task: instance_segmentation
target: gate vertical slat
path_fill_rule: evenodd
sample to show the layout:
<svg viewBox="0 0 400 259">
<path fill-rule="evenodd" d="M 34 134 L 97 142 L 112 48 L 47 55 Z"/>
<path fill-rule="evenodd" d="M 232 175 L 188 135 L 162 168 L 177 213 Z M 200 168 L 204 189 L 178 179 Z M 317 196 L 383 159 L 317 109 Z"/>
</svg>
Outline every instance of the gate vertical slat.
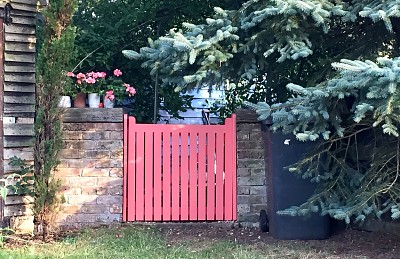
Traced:
<svg viewBox="0 0 400 259">
<path fill-rule="evenodd" d="M 225 177 L 226 175 L 225 186 L 225 219 L 228 220 L 232 220 L 233 216 L 233 205 L 232 207 L 233 199 L 233 176 L 232 172 L 233 170 L 232 157 L 230 154 L 230 150 L 233 148 L 231 143 L 232 139 L 232 134 L 231 130 L 232 124 L 230 117 L 225 120 L 226 130 L 226 147 L 225 166 L 226 172 Z"/>
<path fill-rule="evenodd" d="M 198 212 L 198 204 L 197 200 L 198 182 L 198 173 L 197 164 L 198 158 L 197 147 L 198 135 L 196 131 L 192 130 L 190 133 L 190 150 L 189 159 L 190 163 L 189 176 L 190 185 L 189 188 L 190 198 L 189 202 L 190 214 L 190 220 L 197 220 Z"/>
<path fill-rule="evenodd" d="M 180 217 L 180 180 L 179 165 L 180 161 L 179 156 L 179 144 L 180 146 L 179 137 L 179 133 L 176 129 L 172 133 L 172 154 L 171 158 L 172 166 L 172 220 L 175 221 L 179 221 Z"/>
<path fill-rule="evenodd" d="M 229 130 L 231 134 L 230 144 L 232 149 L 228 152 L 231 152 L 229 153 L 232 158 L 231 163 L 232 177 L 233 181 L 232 186 L 232 216 L 233 216 L 231 220 L 236 220 L 237 218 L 237 166 L 236 168 L 237 162 L 237 135 L 236 114 L 232 114 L 230 119 L 231 121 L 231 128 L 227 130 Z"/>
<path fill-rule="evenodd" d="M 165 221 L 170 221 L 171 219 L 171 177 L 170 172 L 171 174 L 170 153 L 170 131 L 166 130 L 164 131 L 163 132 L 163 143 L 162 141 L 163 149 L 163 203 L 163 215 L 162 220 Z"/>
<path fill-rule="evenodd" d="M 145 132 L 141 131 L 138 131 L 136 137 L 137 138 L 136 145 L 136 200 L 136 220 L 141 221 L 145 220 L 144 219 L 144 206 L 145 202 L 144 197 L 144 191 L 145 193 L 144 186 L 145 183 L 144 178 L 144 174 L 145 166 L 144 168 L 145 150 L 145 142 L 144 140 L 145 136 Z"/>
<path fill-rule="evenodd" d="M 225 132 L 217 132 L 216 135 L 216 220 L 223 220 L 224 218 L 224 172 L 226 171 L 224 167 L 224 154 Z"/>
<path fill-rule="evenodd" d="M 198 147 L 198 169 L 199 167 L 198 174 L 198 220 L 206 220 L 206 158 L 207 154 L 206 137 L 206 133 L 204 132 L 199 132 L 199 136 L 198 143 L 196 143 Z"/>
<path fill-rule="evenodd" d="M 145 168 L 144 172 L 145 184 L 144 192 L 145 190 L 145 221 L 152 221 L 153 219 L 153 173 L 154 175 L 153 168 L 153 164 L 154 160 L 153 153 L 154 148 L 153 145 L 153 139 L 154 135 L 151 129 L 149 129 L 145 134 L 145 151 L 144 155 L 145 157 Z"/>
<path fill-rule="evenodd" d="M 128 212 L 128 208 L 129 208 L 128 204 L 128 200 L 127 198 L 129 197 L 128 192 L 128 186 L 127 182 L 128 176 L 127 178 L 128 166 L 128 131 L 128 115 L 124 113 L 123 125 L 124 129 L 123 150 L 123 201 L 122 220 L 124 221 L 128 221 L 128 216 L 127 218 Z"/>
<path fill-rule="evenodd" d="M 188 220 L 189 218 L 189 209 L 188 205 L 189 201 L 189 188 L 188 183 L 189 179 L 188 160 L 188 132 L 189 131 L 185 130 L 181 132 L 181 186 L 181 220 Z"/>
<path fill-rule="evenodd" d="M 133 129 L 132 132 L 128 133 L 128 152 L 127 150 L 128 164 L 127 180 L 128 190 L 127 195 L 128 195 L 127 199 L 128 203 L 128 215 L 127 217 L 129 221 L 136 221 L 136 133 Z M 128 130 L 130 131 L 134 127 L 136 123 L 136 119 L 133 117 L 128 117 Z"/>
<path fill-rule="evenodd" d="M 161 168 L 162 164 L 162 152 L 161 143 L 162 145 L 161 136 L 162 132 L 158 131 L 155 130 L 154 135 L 154 220 L 157 221 L 161 221 L 162 219 L 162 176 L 161 172 L 162 172 Z"/>
<path fill-rule="evenodd" d="M 214 132 L 210 132 L 208 133 L 207 144 L 207 220 L 215 220 L 215 165 L 216 167 L 215 160 L 215 134 Z"/>
</svg>

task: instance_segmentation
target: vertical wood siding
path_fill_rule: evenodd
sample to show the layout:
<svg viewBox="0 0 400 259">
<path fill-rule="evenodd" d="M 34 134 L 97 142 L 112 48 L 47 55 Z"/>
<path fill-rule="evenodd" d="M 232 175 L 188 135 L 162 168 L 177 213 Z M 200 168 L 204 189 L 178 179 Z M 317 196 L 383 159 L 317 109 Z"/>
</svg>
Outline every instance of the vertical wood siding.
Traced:
<svg viewBox="0 0 400 259">
<path fill-rule="evenodd" d="M 35 35 L 37 7 L 37 1 L 33 0 L 11 0 L 0 2 L 0 8 L 3 9 L 6 3 L 10 3 L 13 8 L 11 12 L 12 23 L 8 25 L 4 24 L 1 28 L 3 32 L 1 39 L 4 49 L 4 56 L 2 65 L 4 73 L 2 80 L 4 82 L 2 92 L 2 99 L 3 105 L 2 109 L 3 123 L 2 137 L 3 141 L 3 173 L 7 174 L 17 169 L 8 165 L 10 157 L 17 156 L 30 162 L 33 160 L 33 127 L 35 103 L 35 64 L 36 40 Z M 14 196 L 9 196 L 6 201 L 6 206 L 4 210 L 4 216 L 18 216 L 32 213 L 26 205 L 32 201 L 29 199 L 18 199 Z"/>
</svg>

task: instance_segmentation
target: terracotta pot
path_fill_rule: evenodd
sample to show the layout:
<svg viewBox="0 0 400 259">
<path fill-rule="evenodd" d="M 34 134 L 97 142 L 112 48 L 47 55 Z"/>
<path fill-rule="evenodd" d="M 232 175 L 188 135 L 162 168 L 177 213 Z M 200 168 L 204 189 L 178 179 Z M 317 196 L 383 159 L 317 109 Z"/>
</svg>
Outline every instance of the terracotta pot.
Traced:
<svg viewBox="0 0 400 259">
<path fill-rule="evenodd" d="M 74 99 L 74 107 L 77 108 L 85 108 L 86 106 L 86 94 L 84 93 L 77 93 Z"/>
</svg>

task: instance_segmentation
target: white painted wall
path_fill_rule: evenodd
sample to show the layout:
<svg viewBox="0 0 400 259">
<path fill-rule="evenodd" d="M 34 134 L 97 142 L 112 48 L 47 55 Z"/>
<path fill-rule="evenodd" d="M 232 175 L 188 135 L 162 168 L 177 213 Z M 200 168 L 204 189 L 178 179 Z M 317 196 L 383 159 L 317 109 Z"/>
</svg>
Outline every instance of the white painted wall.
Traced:
<svg viewBox="0 0 400 259">
<path fill-rule="evenodd" d="M 167 124 L 165 123 L 174 124 L 203 124 L 202 114 L 202 110 L 207 110 L 217 101 L 222 101 L 224 98 L 224 90 L 214 90 L 210 93 L 207 86 L 203 88 L 198 90 L 192 90 L 185 93 L 186 94 L 194 96 L 192 101 L 192 105 L 193 109 L 187 111 L 180 114 L 184 119 L 174 119 L 165 111 L 161 110 L 160 112 L 161 118 L 158 124 Z M 214 114 L 210 114 L 210 118 L 211 124 L 216 124 L 220 122 L 219 118 Z"/>
</svg>

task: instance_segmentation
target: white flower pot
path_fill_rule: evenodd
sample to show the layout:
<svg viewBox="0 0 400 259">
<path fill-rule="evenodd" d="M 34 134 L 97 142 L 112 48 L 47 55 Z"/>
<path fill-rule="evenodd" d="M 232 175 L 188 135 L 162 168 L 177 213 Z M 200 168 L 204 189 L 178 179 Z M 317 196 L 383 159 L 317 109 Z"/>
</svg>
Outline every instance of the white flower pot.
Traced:
<svg viewBox="0 0 400 259">
<path fill-rule="evenodd" d="M 114 100 L 110 100 L 106 98 L 104 98 L 104 108 L 114 108 Z"/>
<path fill-rule="evenodd" d="M 89 93 L 88 95 L 88 99 L 89 107 L 94 108 L 99 108 L 100 100 L 100 95 L 97 93 Z"/>
<path fill-rule="evenodd" d="M 69 96 L 61 96 L 60 101 L 59 99 L 58 107 L 63 108 L 70 108 L 71 106 L 71 97 Z"/>
</svg>

